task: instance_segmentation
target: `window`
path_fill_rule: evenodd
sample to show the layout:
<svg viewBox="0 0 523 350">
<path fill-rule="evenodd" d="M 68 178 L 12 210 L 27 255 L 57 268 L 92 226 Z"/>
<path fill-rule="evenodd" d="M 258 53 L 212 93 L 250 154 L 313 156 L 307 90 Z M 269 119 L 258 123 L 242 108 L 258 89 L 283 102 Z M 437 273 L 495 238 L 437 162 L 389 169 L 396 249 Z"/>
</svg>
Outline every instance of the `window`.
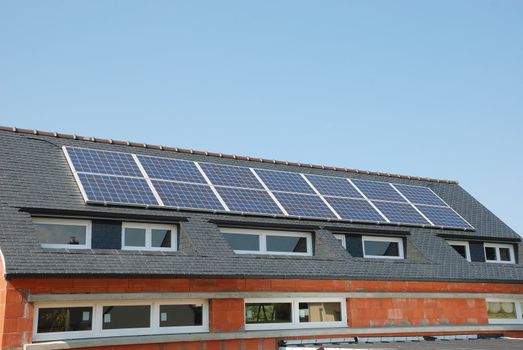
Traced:
<svg viewBox="0 0 523 350">
<path fill-rule="evenodd" d="M 342 246 L 342 247 L 346 249 L 346 236 L 343 234 L 334 234 L 334 237 L 339 241 Z"/>
<path fill-rule="evenodd" d="M 515 263 L 514 253 L 514 249 L 513 245 L 509 244 L 504 244 L 484 243 L 485 258 L 487 262 L 502 263 Z"/>
<path fill-rule="evenodd" d="M 448 244 L 459 254 L 468 261 L 471 261 L 469 243 L 466 241 L 448 241 Z"/>
<path fill-rule="evenodd" d="M 176 226 L 155 224 L 131 223 L 123 223 L 122 228 L 122 249 L 127 250 L 177 250 L 177 230 Z"/>
<path fill-rule="evenodd" d="M 166 334 L 204 332 L 208 332 L 208 304 L 207 300 L 187 299 L 177 300 L 139 301 L 128 301 L 94 302 L 90 304 L 64 305 L 66 303 L 37 303 L 35 307 L 34 330 L 33 339 L 37 341 L 46 340 L 73 339 L 133 335 Z"/>
<path fill-rule="evenodd" d="M 225 239 L 236 253 L 272 254 L 277 255 L 297 255 L 312 256 L 312 239 L 310 233 L 269 230 L 241 229 L 239 228 L 220 228 Z"/>
<path fill-rule="evenodd" d="M 87 220 L 59 219 L 51 218 L 35 218 L 34 221 L 36 233 L 40 242 L 42 247 L 47 248 L 89 249 L 91 246 L 91 222 Z"/>
<path fill-rule="evenodd" d="M 347 327 L 346 310 L 346 300 L 337 298 L 326 298 L 322 299 L 245 299 L 245 330 L 277 329 L 306 328 L 331 327 Z"/>
<path fill-rule="evenodd" d="M 487 313 L 490 324 L 506 324 L 523 323 L 523 301 L 519 300 L 499 299 L 487 299 Z"/>
<path fill-rule="evenodd" d="M 403 259 L 404 257 L 403 239 L 396 237 L 381 237 L 363 236 L 362 239 L 363 249 L 365 258 L 380 258 L 399 259 Z"/>
</svg>

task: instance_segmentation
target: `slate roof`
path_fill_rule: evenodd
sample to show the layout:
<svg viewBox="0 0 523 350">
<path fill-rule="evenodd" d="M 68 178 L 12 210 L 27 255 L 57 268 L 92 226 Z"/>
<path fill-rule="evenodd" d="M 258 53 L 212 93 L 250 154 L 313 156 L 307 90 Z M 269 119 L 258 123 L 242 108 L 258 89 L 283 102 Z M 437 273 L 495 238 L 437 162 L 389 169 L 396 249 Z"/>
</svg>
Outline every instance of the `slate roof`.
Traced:
<svg viewBox="0 0 523 350">
<path fill-rule="evenodd" d="M 477 238 L 488 240 L 518 242 L 520 237 L 511 229 L 454 181 L 438 180 L 309 165 L 287 164 L 283 162 L 254 160 L 243 157 L 207 155 L 203 152 L 183 152 L 179 150 L 119 142 L 97 142 L 93 139 L 73 138 L 51 133 L 13 132 L 0 127 L 0 249 L 4 257 L 7 277 L 46 275 L 65 276 L 73 275 L 96 276 L 176 276 L 329 279 L 352 279 L 458 281 L 498 281 L 523 282 L 523 269 L 521 265 L 511 265 L 467 262 L 452 249 L 440 235 Z M 227 214 L 214 214 L 183 211 L 110 206 L 85 205 L 61 149 L 62 145 L 117 151 L 286 171 L 365 179 L 428 186 L 433 190 L 475 227 L 476 231 L 466 231 L 333 222 Z M 90 250 L 42 249 L 38 243 L 30 213 L 89 218 L 120 218 L 180 222 L 180 250 L 176 252 L 144 252 L 96 249 Z M 277 227 L 284 226 L 315 231 L 315 257 L 296 257 L 234 254 L 218 230 L 217 220 L 237 225 Z M 377 230 L 387 235 L 395 232 L 408 233 L 408 259 L 395 261 L 352 257 L 340 246 L 331 233 L 348 230 Z"/>
</svg>

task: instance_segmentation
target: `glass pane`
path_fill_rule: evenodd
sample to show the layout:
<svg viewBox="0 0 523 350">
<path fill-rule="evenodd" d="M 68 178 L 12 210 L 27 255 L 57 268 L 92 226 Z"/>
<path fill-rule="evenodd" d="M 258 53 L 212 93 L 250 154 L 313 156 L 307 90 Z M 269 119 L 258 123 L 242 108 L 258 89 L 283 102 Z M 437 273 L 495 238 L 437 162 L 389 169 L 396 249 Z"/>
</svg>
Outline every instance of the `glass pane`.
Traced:
<svg viewBox="0 0 523 350">
<path fill-rule="evenodd" d="M 104 306 L 103 310 L 102 329 L 142 328 L 150 327 L 150 305 L 141 305 L 139 306 Z"/>
<path fill-rule="evenodd" d="M 126 228 L 125 231 L 125 246 L 136 247 L 145 247 L 146 234 L 146 230 L 145 229 L 135 228 Z"/>
<path fill-rule="evenodd" d="M 58 332 L 79 331 L 92 330 L 92 307 L 72 307 L 70 308 L 39 308 L 37 332 L 40 333 Z"/>
<path fill-rule="evenodd" d="M 170 248 L 171 246 L 171 230 L 165 230 L 153 229 L 151 233 L 152 235 L 151 239 L 152 239 L 151 243 L 152 247 Z"/>
<path fill-rule="evenodd" d="M 191 304 L 193 305 L 160 305 L 160 327 L 194 326 L 202 326 L 202 314 L 203 306 L 201 305 Z"/>
<path fill-rule="evenodd" d="M 267 251 L 276 252 L 286 252 L 307 253 L 307 239 L 304 237 L 280 236 L 274 236 L 268 235 L 266 238 Z"/>
<path fill-rule="evenodd" d="M 466 251 L 466 247 L 461 245 L 452 245 L 452 249 L 453 247 L 455 251 L 459 253 L 462 257 L 467 258 Z"/>
<path fill-rule="evenodd" d="M 381 256 L 399 256 L 399 246 L 398 242 L 374 241 L 368 240 L 364 240 L 364 250 L 366 255 Z"/>
<path fill-rule="evenodd" d="M 488 312 L 488 318 L 495 319 L 516 319 L 515 303 L 511 302 L 487 302 Z"/>
<path fill-rule="evenodd" d="M 503 261 L 511 261 L 510 250 L 509 248 L 499 248 L 500 260 Z"/>
<path fill-rule="evenodd" d="M 233 250 L 260 251 L 259 244 L 259 235 L 249 234 L 223 233 L 224 237 L 229 244 Z"/>
<path fill-rule="evenodd" d="M 292 322 L 292 307 L 291 303 L 250 303 L 245 305 L 245 319 L 247 324 L 281 323 L 288 323 Z"/>
<path fill-rule="evenodd" d="M 56 224 L 38 223 L 34 225 L 41 244 L 57 244 L 80 245 L 85 245 L 86 241 L 86 227 L 82 225 L 70 225 Z"/>
<path fill-rule="evenodd" d="M 492 247 L 485 247 L 485 250 L 486 260 L 491 260 L 496 261 L 497 259 L 496 248 Z"/>
<path fill-rule="evenodd" d="M 341 303 L 333 302 L 327 303 L 299 303 L 299 322 L 332 322 L 341 321 Z"/>
</svg>

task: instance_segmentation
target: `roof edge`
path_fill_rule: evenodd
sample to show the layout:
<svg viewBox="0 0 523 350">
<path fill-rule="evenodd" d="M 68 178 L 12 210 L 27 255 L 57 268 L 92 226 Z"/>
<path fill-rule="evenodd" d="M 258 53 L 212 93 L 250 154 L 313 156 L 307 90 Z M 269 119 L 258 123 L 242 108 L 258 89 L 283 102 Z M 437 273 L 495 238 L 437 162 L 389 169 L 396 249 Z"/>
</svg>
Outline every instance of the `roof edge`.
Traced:
<svg viewBox="0 0 523 350">
<path fill-rule="evenodd" d="M 68 134 L 55 132 L 43 131 L 35 129 L 25 129 L 0 125 L 0 131 L 6 131 L 15 133 L 45 136 L 91 142 L 122 145 L 133 147 L 167 151 L 172 152 L 193 154 L 219 158 L 225 158 L 264 163 L 284 165 L 297 167 L 318 169 L 369 175 L 429 182 L 453 184 L 458 184 L 459 182 L 455 180 L 449 180 L 397 174 L 372 171 L 348 168 L 343 168 L 331 166 L 276 160 L 254 157 L 226 154 L 197 150 L 135 142 L 83 136 L 72 134 Z"/>
</svg>

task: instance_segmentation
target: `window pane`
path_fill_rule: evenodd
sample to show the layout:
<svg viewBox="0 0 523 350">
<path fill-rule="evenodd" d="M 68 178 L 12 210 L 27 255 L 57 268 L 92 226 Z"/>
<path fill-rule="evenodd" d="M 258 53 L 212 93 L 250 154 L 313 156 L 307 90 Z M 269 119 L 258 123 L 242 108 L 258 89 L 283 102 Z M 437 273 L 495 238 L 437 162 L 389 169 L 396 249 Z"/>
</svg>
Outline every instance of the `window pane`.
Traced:
<svg viewBox="0 0 523 350">
<path fill-rule="evenodd" d="M 503 261 L 511 261 L 510 253 L 510 249 L 508 248 L 499 248 L 500 260 Z"/>
<path fill-rule="evenodd" d="M 250 303 L 245 305 L 245 319 L 247 324 L 281 323 L 288 323 L 292 322 L 292 308 L 291 303 Z"/>
<path fill-rule="evenodd" d="M 151 233 L 152 235 L 151 239 L 152 239 L 151 243 L 152 247 L 170 248 L 171 246 L 171 230 L 165 230 L 153 229 Z"/>
<path fill-rule="evenodd" d="M 341 303 L 331 302 L 329 303 L 299 303 L 299 322 L 332 322 L 341 321 Z"/>
<path fill-rule="evenodd" d="M 160 327 L 192 326 L 202 326 L 202 313 L 203 307 L 200 303 L 200 305 L 192 304 L 194 305 L 160 305 Z"/>
<path fill-rule="evenodd" d="M 72 307 L 70 308 L 40 308 L 38 314 L 38 321 L 37 332 L 40 333 L 59 332 L 78 331 L 92 330 L 92 307 Z"/>
<path fill-rule="evenodd" d="M 255 251 L 259 251 L 260 247 L 259 246 L 259 235 L 245 234 L 227 233 L 223 233 L 224 237 L 229 244 L 233 250 L 242 250 Z"/>
<path fill-rule="evenodd" d="M 485 250 L 486 260 L 491 260 L 496 261 L 497 259 L 496 248 L 492 247 L 485 247 Z"/>
<path fill-rule="evenodd" d="M 499 319 L 516 319 L 515 303 L 511 302 L 487 302 L 488 310 L 488 318 L 494 319 L 498 318 Z"/>
<path fill-rule="evenodd" d="M 467 258 L 466 249 L 466 247 L 461 245 L 451 245 L 454 250 L 459 253 L 462 257 Z"/>
<path fill-rule="evenodd" d="M 272 236 L 268 235 L 266 238 L 267 251 L 278 252 L 292 252 L 307 253 L 307 239 L 304 237 L 280 236 Z"/>
<path fill-rule="evenodd" d="M 125 231 L 125 246 L 136 247 L 145 247 L 146 234 L 146 230 L 145 229 L 135 228 L 126 228 Z"/>
<path fill-rule="evenodd" d="M 399 246 L 398 242 L 375 241 L 365 240 L 364 243 L 364 250 L 366 255 L 381 256 L 399 256 Z"/>
<path fill-rule="evenodd" d="M 86 227 L 82 225 L 67 225 L 57 224 L 39 223 L 35 224 L 37 234 L 41 244 L 58 244 L 81 245 L 85 245 L 86 241 Z"/>
<path fill-rule="evenodd" d="M 145 328 L 150 327 L 150 305 L 141 305 L 139 306 L 104 306 L 103 311 L 102 328 L 105 329 L 140 328 Z"/>
</svg>

